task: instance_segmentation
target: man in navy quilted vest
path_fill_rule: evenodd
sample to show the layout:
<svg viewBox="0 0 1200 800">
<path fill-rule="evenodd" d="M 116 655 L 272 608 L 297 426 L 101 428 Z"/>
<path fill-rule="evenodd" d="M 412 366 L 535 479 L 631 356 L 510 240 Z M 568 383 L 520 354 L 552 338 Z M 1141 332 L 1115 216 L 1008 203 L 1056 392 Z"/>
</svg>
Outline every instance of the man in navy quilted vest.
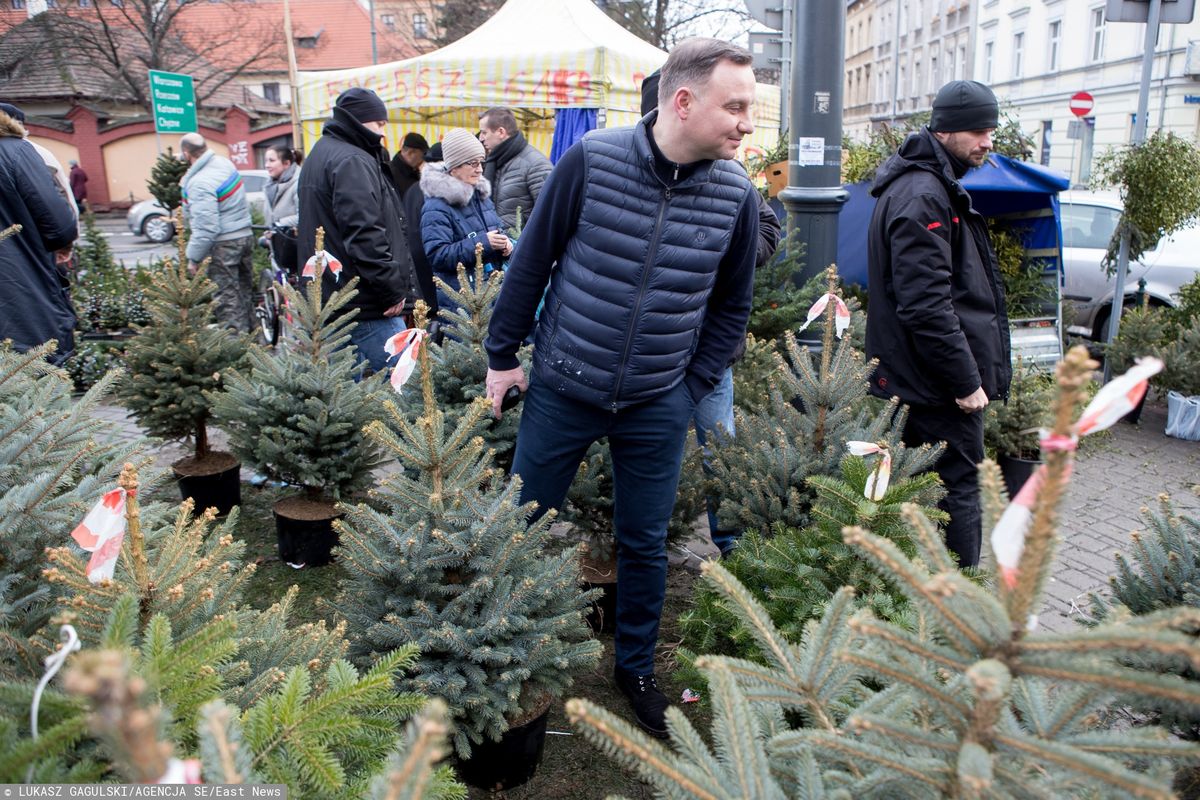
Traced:
<svg viewBox="0 0 1200 800">
<path fill-rule="evenodd" d="M 642 729 L 665 739 L 667 699 L 656 685 L 654 657 L 667 573 L 666 527 L 673 508 L 688 425 L 696 404 L 715 388 L 741 338 L 750 312 L 758 231 L 757 192 L 733 158 L 744 137 L 751 133 L 755 82 L 748 50 L 713 39 L 695 38 L 677 44 L 661 71 L 658 108 L 632 127 L 591 131 L 562 157 L 547 180 L 510 263 L 485 344 L 490 360 L 485 389 L 498 418 L 503 397 L 514 386 L 526 391 L 512 471 L 523 479 L 521 501 L 537 501 L 538 513 L 560 507 L 584 454 L 595 439 L 608 437 L 614 469 L 614 517 L 618 565 L 614 676 Z M 537 323 L 532 371 L 528 382 L 515 354 L 535 323 L 535 311 L 545 291 L 545 303 Z"/>
</svg>

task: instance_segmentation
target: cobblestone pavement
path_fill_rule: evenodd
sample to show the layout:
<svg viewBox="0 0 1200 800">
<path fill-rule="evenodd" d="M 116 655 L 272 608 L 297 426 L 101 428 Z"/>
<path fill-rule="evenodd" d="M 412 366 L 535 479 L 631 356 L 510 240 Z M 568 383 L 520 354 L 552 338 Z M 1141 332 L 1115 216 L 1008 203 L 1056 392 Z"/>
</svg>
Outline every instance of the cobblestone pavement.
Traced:
<svg viewBox="0 0 1200 800">
<path fill-rule="evenodd" d="M 1076 616 L 1087 610 L 1087 593 L 1103 591 L 1114 568 L 1114 553 L 1127 549 L 1131 530 L 1144 529 L 1142 509 L 1157 507 L 1158 494 L 1169 493 L 1179 512 L 1200 516 L 1200 443 L 1174 439 L 1164 435 L 1166 407 L 1147 403 L 1139 425 L 1117 423 L 1102 441 L 1089 441 L 1081 451 L 1060 514 L 1060 543 L 1056 552 L 1056 564 L 1039 617 L 1041 626 L 1056 631 L 1074 626 Z M 696 535 L 671 556 L 671 563 L 693 569 L 718 553 L 707 537 L 707 525 L 698 525 Z M 121 406 L 103 405 L 96 415 L 118 424 L 121 439 L 134 440 L 143 434 Z M 165 468 L 186 452 L 176 445 L 166 445 L 156 454 L 159 465 Z M 209 433 L 218 448 L 225 438 L 220 431 Z"/>
</svg>

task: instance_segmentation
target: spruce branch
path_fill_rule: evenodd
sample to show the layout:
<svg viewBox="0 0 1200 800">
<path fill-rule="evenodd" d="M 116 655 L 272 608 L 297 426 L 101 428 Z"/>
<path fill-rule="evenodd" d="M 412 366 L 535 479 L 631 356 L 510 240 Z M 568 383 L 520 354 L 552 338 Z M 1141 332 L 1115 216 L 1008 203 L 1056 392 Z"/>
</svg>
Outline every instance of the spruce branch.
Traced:
<svg viewBox="0 0 1200 800">
<path fill-rule="evenodd" d="M 1002 592 L 1002 597 L 1014 626 L 1014 638 L 1019 639 L 1024 635 L 1029 617 L 1048 577 L 1052 564 L 1053 547 L 1058 517 L 1058 507 L 1066 488 L 1073 456 L 1069 451 L 1055 448 L 1044 454 L 1046 474 L 1033 511 L 1033 515 L 1018 565 L 1017 580 L 1011 592 Z M 1056 398 L 1052 433 L 1058 437 L 1068 438 L 1073 436 L 1074 416 L 1079 403 L 1080 393 L 1098 364 L 1088 356 L 1086 348 L 1077 345 L 1071 348 L 1055 370 L 1059 390 Z"/>
</svg>

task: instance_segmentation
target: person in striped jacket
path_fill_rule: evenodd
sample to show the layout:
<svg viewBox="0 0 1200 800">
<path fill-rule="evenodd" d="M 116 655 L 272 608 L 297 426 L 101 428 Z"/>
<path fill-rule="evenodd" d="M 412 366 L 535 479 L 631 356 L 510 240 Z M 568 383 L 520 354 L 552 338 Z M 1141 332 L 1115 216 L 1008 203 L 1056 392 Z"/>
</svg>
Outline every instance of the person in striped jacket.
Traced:
<svg viewBox="0 0 1200 800">
<path fill-rule="evenodd" d="M 247 332 L 253 329 L 253 289 L 252 256 L 254 244 L 247 194 L 240 175 L 230 160 L 209 150 L 203 137 L 197 133 L 188 133 L 180 142 L 182 155 L 191 166 L 181 180 L 184 213 L 191 231 L 186 253 L 190 268 L 194 271 L 205 258 L 212 258 L 207 273 L 217 286 L 215 314 L 219 323 L 238 331 Z"/>
</svg>

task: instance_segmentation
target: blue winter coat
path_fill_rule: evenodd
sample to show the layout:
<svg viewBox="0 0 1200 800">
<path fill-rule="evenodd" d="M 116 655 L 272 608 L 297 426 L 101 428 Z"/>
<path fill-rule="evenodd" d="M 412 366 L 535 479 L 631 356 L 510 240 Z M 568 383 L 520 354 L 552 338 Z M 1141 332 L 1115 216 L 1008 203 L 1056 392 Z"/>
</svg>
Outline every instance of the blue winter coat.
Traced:
<svg viewBox="0 0 1200 800">
<path fill-rule="evenodd" d="M 420 188 L 425 197 L 421 221 L 421 234 L 425 253 L 435 275 L 452 286 L 457 286 L 457 265 L 461 262 L 471 275 L 474 268 L 476 243 L 484 244 L 483 256 L 485 264 L 492 268 L 502 268 L 505 258 L 489 244 L 487 233 L 489 229 L 504 231 L 503 224 L 490 197 L 491 187 L 484 177 L 474 187 L 450 175 L 441 163 L 427 163 L 422 170 Z"/>
</svg>

